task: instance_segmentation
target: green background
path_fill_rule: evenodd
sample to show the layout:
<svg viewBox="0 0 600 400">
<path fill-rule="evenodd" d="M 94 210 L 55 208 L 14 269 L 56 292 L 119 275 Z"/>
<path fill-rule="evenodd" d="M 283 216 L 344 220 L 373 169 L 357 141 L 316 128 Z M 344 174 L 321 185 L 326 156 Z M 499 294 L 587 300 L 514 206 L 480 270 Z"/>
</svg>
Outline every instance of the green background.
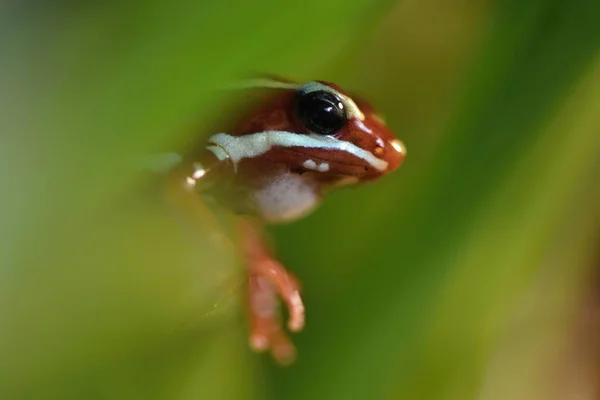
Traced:
<svg viewBox="0 0 600 400">
<path fill-rule="evenodd" d="M 595 0 L 465 1 L 454 0 L 253 2 L 176 0 L 169 2 L 5 2 L 0 8 L 0 356 L 0 398 L 7 399 L 541 399 L 557 398 L 574 383 L 558 368 L 567 360 L 580 310 L 589 290 L 600 234 L 600 7 Z M 300 357 L 294 366 L 284 369 L 247 349 L 246 328 L 232 276 L 243 276 L 231 244 L 211 224 L 184 224 L 138 191 L 135 169 L 146 154 L 165 145 L 180 145 L 191 138 L 196 121 L 214 121 L 225 102 L 219 89 L 256 70 L 295 78 L 331 80 L 372 100 L 407 147 L 409 155 L 400 170 L 378 182 L 332 193 L 317 212 L 297 223 L 271 228 L 281 260 L 303 280 L 307 313 L 307 329 L 295 337 Z"/>
</svg>

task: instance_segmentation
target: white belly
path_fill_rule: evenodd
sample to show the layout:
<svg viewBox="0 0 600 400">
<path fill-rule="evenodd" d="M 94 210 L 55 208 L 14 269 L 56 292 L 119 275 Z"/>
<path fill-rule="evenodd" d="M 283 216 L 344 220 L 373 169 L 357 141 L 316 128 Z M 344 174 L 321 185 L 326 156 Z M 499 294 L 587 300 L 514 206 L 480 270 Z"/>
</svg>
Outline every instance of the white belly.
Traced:
<svg viewBox="0 0 600 400">
<path fill-rule="evenodd" d="M 320 199 L 317 186 L 313 181 L 304 178 L 296 174 L 286 172 L 275 176 L 261 187 L 254 191 L 254 200 L 257 207 L 263 218 L 269 222 L 285 222 L 294 220 L 303 217 L 314 209 L 318 204 Z"/>
</svg>

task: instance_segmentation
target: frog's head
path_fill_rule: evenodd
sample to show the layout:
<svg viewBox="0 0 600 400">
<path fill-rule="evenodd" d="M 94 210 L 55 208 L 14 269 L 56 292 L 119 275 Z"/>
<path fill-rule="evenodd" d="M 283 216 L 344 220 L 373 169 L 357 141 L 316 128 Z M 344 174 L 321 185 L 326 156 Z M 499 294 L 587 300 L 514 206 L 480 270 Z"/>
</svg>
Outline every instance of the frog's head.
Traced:
<svg viewBox="0 0 600 400">
<path fill-rule="evenodd" d="M 210 138 L 215 151 L 220 152 L 222 157 L 228 157 L 236 164 L 244 159 L 285 164 L 293 171 L 300 173 L 312 172 L 324 180 L 343 180 L 366 181 L 376 179 L 398 168 L 406 156 L 405 146 L 391 132 L 369 103 L 361 99 L 354 99 L 336 85 L 321 81 L 313 81 L 303 84 L 271 81 L 270 88 L 277 91 L 272 96 L 239 125 L 234 135 L 218 134 Z"/>
<path fill-rule="evenodd" d="M 356 177 L 361 180 L 372 180 L 397 169 L 403 161 L 406 154 L 405 148 L 401 141 L 395 137 L 371 105 L 363 99 L 350 97 L 339 87 L 328 82 L 317 81 L 301 85 L 297 91 L 294 110 L 297 123 L 303 134 L 312 137 L 321 137 L 326 144 L 321 148 L 317 146 L 313 148 L 307 147 L 306 153 L 329 163 L 331 174 Z"/>
</svg>

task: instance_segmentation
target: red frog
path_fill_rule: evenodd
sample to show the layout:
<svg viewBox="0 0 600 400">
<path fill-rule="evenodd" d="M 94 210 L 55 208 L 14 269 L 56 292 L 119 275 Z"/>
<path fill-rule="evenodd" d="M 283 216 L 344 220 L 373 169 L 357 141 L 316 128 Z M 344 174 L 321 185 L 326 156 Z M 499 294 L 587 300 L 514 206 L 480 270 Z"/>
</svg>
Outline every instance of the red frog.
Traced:
<svg viewBox="0 0 600 400">
<path fill-rule="evenodd" d="M 286 305 L 289 315 L 287 326 L 290 331 L 297 332 L 305 326 L 305 310 L 297 278 L 285 269 L 265 242 L 263 228 L 265 224 L 286 223 L 300 219 L 315 209 L 328 189 L 350 184 L 375 180 L 397 169 L 406 155 L 405 147 L 389 130 L 382 119 L 368 103 L 360 99 L 352 97 L 335 84 L 321 81 L 313 81 L 301 84 L 274 78 L 263 78 L 252 82 L 251 87 L 268 91 L 267 96 L 228 132 L 215 133 L 201 146 L 188 156 L 181 158 L 172 172 L 170 182 L 192 193 L 210 197 L 236 214 L 241 236 L 241 245 L 248 273 L 248 309 L 250 325 L 250 345 L 255 351 L 269 351 L 277 362 L 286 364 L 294 360 L 296 352 L 282 325 L 278 311 L 279 299 Z"/>
</svg>

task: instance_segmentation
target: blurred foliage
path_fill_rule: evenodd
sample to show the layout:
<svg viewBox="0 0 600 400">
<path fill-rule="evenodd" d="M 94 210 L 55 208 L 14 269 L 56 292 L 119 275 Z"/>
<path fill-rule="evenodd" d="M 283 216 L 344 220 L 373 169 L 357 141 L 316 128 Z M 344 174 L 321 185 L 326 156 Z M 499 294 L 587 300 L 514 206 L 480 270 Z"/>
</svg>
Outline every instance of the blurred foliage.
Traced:
<svg viewBox="0 0 600 400">
<path fill-rule="evenodd" d="M 7 1 L 0 5 L 0 168 L 3 195 L 0 204 L 0 399 L 72 398 L 358 399 L 557 399 L 569 384 L 559 368 L 572 339 L 572 328 L 586 297 L 600 238 L 600 7 L 595 0 L 402 1 L 390 2 L 325 0 L 300 2 L 253 1 L 192 2 L 179 0 L 147 3 Z M 299 223 L 272 228 L 282 260 L 304 281 L 308 328 L 296 338 L 301 356 L 293 367 L 281 369 L 247 349 L 245 323 L 238 309 L 240 272 L 232 245 L 202 212 L 192 217 L 162 207 L 155 193 L 139 195 L 136 168 L 145 155 L 164 145 L 179 146 L 191 139 L 197 121 L 213 121 L 228 100 L 218 90 L 252 71 L 266 71 L 300 79 L 329 79 L 371 98 L 408 148 L 408 159 L 397 173 L 376 183 L 331 194 L 317 212 Z M 598 381 L 582 384 L 591 400 Z"/>
</svg>

